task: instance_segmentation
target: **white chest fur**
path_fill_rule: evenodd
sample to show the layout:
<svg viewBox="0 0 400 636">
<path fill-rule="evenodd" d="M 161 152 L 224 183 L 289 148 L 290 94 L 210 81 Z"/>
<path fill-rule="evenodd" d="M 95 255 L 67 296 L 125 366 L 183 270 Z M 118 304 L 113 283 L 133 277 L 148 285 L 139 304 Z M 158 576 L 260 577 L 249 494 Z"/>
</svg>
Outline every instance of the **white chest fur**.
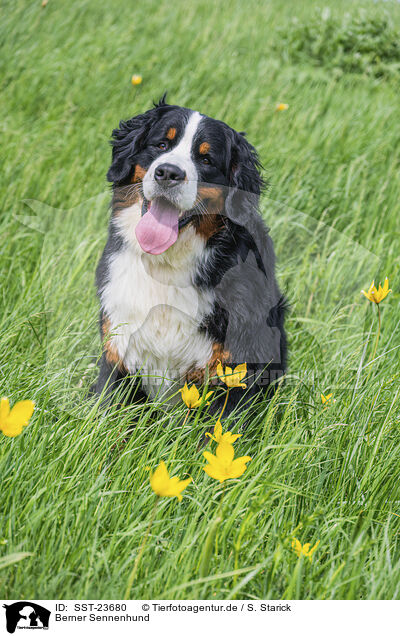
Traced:
<svg viewBox="0 0 400 636">
<path fill-rule="evenodd" d="M 164 397 L 177 391 L 176 380 L 181 384 L 185 373 L 194 368 L 204 368 L 212 354 L 212 343 L 204 333 L 200 333 L 198 328 L 204 316 L 212 310 L 213 298 L 210 292 L 201 292 L 192 284 L 196 264 L 204 252 L 204 239 L 197 235 L 191 226 L 186 227 L 180 234 L 176 243 L 165 252 L 157 256 L 144 253 L 136 241 L 134 228 L 140 217 L 140 205 L 137 204 L 122 211 L 113 221 L 125 241 L 125 247 L 110 258 L 108 280 L 101 292 L 102 305 L 110 322 L 112 343 L 129 372 L 140 372 L 144 389 L 152 397 L 158 395 Z"/>
</svg>

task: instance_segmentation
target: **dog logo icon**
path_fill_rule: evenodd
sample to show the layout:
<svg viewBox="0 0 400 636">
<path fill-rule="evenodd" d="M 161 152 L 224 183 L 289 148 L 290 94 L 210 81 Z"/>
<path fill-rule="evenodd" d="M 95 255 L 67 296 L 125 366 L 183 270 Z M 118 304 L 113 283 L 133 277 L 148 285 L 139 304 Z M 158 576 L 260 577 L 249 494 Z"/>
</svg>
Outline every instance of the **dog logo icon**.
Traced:
<svg viewBox="0 0 400 636">
<path fill-rule="evenodd" d="M 21 601 L 9 605 L 5 604 L 3 606 L 6 611 L 6 626 L 8 633 L 13 634 L 16 629 L 48 629 L 49 619 L 51 612 L 47 609 L 37 604 L 30 601 Z"/>
</svg>

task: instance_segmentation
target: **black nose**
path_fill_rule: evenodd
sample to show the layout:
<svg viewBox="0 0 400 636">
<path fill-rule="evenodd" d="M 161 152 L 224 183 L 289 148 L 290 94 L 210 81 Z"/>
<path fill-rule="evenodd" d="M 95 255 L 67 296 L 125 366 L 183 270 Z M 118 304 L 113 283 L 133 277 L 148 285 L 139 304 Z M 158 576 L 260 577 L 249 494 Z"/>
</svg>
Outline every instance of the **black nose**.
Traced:
<svg viewBox="0 0 400 636">
<path fill-rule="evenodd" d="M 174 185 L 179 182 L 184 180 L 186 176 L 185 172 L 177 166 L 172 164 L 167 163 L 163 163 L 156 168 L 155 173 L 155 179 L 160 183 L 164 185 Z"/>
</svg>

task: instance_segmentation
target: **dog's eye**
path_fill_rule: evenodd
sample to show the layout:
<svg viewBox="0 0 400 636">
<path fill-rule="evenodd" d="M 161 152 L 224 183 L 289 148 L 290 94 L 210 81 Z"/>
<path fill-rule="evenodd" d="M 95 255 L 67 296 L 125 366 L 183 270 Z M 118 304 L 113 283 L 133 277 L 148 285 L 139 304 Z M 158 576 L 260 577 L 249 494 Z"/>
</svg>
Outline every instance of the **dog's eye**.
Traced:
<svg viewBox="0 0 400 636">
<path fill-rule="evenodd" d="M 165 150 L 169 147 L 168 146 L 167 142 L 160 142 L 158 145 L 159 150 L 160 149 Z"/>
<path fill-rule="evenodd" d="M 207 157 L 202 157 L 201 160 L 202 163 L 206 165 L 211 165 L 211 162 L 209 158 Z"/>
</svg>

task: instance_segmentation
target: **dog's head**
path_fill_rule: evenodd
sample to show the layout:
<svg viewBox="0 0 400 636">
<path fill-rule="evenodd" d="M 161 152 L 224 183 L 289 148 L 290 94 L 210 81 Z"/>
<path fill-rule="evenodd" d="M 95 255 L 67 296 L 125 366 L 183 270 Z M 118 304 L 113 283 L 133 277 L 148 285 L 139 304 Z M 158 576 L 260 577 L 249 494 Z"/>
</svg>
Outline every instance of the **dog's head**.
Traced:
<svg viewBox="0 0 400 636">
<path fill-rule="evenodd" d="M 238 133 L 226 124 L 186 108 L 168 105 L 163 98 L 154 108 L 127 121 L 120 122 L 120 126 L 113 131 L 113 146 L 112 163 L 106 178 L 119 190 L 125 189 L 140 200 L 142 217 L 136 227 L 136 238 L 144 251 L 153 254 L 161 254 L 176 241 L 180 230 L 192 221 L 204 229 L 206 220 L 210 226 L 210 216 L 222 212 L 228 190 L 241 191 L 259 196 L 263 183 L 259 170 L 260 166 L 255 149 L 249 144 L 242 133 Z"/>
</svg>

